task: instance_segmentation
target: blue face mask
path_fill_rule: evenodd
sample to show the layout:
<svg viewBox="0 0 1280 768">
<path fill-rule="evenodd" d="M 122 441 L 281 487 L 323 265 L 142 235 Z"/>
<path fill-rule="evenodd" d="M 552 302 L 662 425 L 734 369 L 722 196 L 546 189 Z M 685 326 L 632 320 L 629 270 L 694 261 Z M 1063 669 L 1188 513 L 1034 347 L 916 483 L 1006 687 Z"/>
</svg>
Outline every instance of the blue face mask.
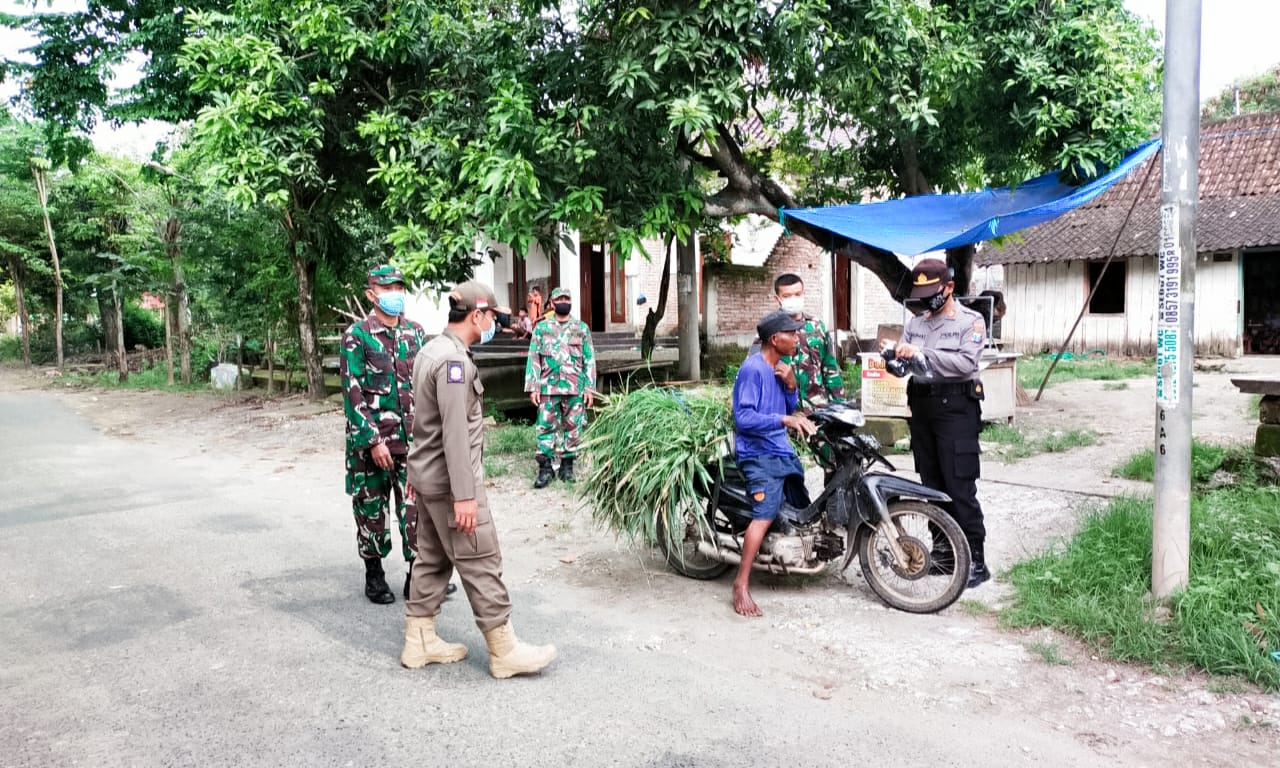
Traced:
<svg viewBox="0 0 1280 768">
<path fill-rule="evenodd" d="M 481 337 L 479 343 L 483 345 L 488 343 L 493 339 L 496 334 L 498 324 L 496 320 L 491 319 L 491 322 L 488 328 L 481 331 Z"/>
<path fill-rule="evenodd" d="M 398 316 L 403 313 L 405 304 L 405 293 L 402 291 L 392 291 L 377 295 L 377 303 L 380 310 L 391 316 Z"/>
</svg>

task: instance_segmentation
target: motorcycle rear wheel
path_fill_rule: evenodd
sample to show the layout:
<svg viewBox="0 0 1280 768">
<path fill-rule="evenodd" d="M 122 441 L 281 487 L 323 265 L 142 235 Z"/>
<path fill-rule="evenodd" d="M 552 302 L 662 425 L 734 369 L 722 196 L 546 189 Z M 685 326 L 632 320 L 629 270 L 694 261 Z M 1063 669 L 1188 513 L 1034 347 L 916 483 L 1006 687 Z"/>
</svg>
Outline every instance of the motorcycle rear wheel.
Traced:
<svg viewBox="0 0 1280 768">
<path fill-rule="evenodd" d="M 934 505 L 917 501 L 895 501 L 888 506 L 889 517 L 898 534 L 897 541 L 909 559 L 905 566 L 898 563 L 882 529 L 863 526 L 858 539 L 858 552 L 862 573 L 869 587 L 889 606 L 906 612 L 923 614 L 941 611 L 956 601 L 965 589 L 970 569 L 971 556 L 967 541 L 960 527 L 946 511 Z M 943 544 L 949 545 L 954 555 L 945 568 L 937 568 L 932 552 Z"/>
<path fill-rule="evenodd" d="M 698 550 L 698 543 L 703 540 L 703 530 L 691 512 L 686 516 L 682 536 L 673 547 L 660 520 L 658 532 L 658 546 L 668 566 L 681 575 L 698 580 L 713 580 L 720 577 L 733 566 L 727 563 L 704 554 Z"/>
</svg>

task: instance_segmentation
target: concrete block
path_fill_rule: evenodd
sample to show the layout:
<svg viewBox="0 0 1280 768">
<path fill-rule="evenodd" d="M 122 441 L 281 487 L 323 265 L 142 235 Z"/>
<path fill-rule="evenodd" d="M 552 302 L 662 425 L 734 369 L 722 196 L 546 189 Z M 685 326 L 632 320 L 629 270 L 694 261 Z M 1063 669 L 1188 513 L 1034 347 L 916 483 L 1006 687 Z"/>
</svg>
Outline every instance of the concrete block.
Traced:
<svg viewBox="0 0 1280 768">
<path fill-rule="evenodd" d="M 892 446 L 898 441 L 908 436 L 909 432 L 907 421 L 901 418 L 883 417 L 866 417 L 866 422 L 861 431 L 873 435 L 887 449 Z"/>
<path fill-rule="evenodd" d="M 236 365 L 231 363 L 223 363 L 212 368 L 210 372 L 210 378 L 212 386 L 215 390 L 234 390 L 238 379 L 241 373 Z"/>
<path fill-rule="evenodd" d="M 1255 453 L 1260 456 L 1276 457 L 1280 455 L 1280 425 L 1262 424 L 1257 428 L 1255 442 Z"/>
</svg>

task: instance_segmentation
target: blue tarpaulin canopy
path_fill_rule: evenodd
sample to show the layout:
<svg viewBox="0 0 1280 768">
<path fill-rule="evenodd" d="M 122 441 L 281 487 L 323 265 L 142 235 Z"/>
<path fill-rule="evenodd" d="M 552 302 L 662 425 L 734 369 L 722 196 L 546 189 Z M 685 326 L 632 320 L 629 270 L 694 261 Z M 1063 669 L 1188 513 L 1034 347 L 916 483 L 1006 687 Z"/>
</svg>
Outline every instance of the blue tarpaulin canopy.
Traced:
<svg viewBox="0 0 1280 768">
<path fill-rule="evenodd" d="M 782 223 L 793 219 L 849 239 L 904 255 L 912 255 L 975 243 L 1046 222 L 1094 199 L 1156 152 L 1161 144 L 1157 139 L 1140 146 L 1106 174 L 1079 187 L 1065 185 L 1058 180 L 1059 172 L 1051 172 L 1012 188 L 989 189 L 970 193 L 922 195 L 874 203 L 782 210 Z"/>
</svg>

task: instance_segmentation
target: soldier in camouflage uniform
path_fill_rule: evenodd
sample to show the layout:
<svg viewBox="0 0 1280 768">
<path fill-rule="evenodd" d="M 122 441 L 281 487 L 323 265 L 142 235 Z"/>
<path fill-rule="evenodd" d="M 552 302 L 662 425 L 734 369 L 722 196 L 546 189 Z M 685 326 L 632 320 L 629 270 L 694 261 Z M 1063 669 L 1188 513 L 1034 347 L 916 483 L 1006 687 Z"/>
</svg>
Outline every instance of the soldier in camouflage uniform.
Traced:
<svg viewBox="0 0 1280 768">
<path fill-rule="evenodd" d="M 586 409 L 592 405 L 596 374 L 590 331 L 585 323 L 571 317 L 571 292 L 564 286 L 551 291 L 550 300 L 555 313 L 552 318 L 537 324 L 533 329 L 525 375 L 525 390 L 538 410 L 536 426 L 538 474 L 533 487 L 544 488 L 554 476 L 552 466 L 556 455 L 560 453 L 559 479 L 565 482 L 574 482 L 573 467 L 577 447 L 586 419 Z"/>
<path fill-rule="evenodd" d="M 807 316 L 804 311 L 804 283 L 798 275 L 788 273 L 779 276 L 774 282 L 775 298 L 781 308 L 796 319 L 804 321 L 796 353 L 782 359 L 795 370 L 802 413 L 810 413 L 815 408 L 845 400 L 843 380 L 839 364 L 828 341 L 826 328 L 821 320 Z"/>
<path fill-rule="evenodd" d="M 393 495 L 400 529 L 403 557 L 410 566 L 415 556 L 416 508 L 405 497 L 406 471 L 405 463 L 411 437 L 414 405 L 411 377 L 414 358 L 427 339 L 422 325 L 403 317 L 405 286 L 400 270 L 385 264 L 368 272 L 366 295 L 375 307 L 369 316 L 349 327 L 343 335 L 340 362 L 341 381 L 344 393 L 346 421 L 346 492 L 351 495 L 357 531 L 358 552 L 366 567 L 366 596 L 373 602 L 383 604 L 395 602 L 386 582 L 381 560 L 391 551 L 391 537 L 387 529 L 387 506 Z"/>
</svg>

